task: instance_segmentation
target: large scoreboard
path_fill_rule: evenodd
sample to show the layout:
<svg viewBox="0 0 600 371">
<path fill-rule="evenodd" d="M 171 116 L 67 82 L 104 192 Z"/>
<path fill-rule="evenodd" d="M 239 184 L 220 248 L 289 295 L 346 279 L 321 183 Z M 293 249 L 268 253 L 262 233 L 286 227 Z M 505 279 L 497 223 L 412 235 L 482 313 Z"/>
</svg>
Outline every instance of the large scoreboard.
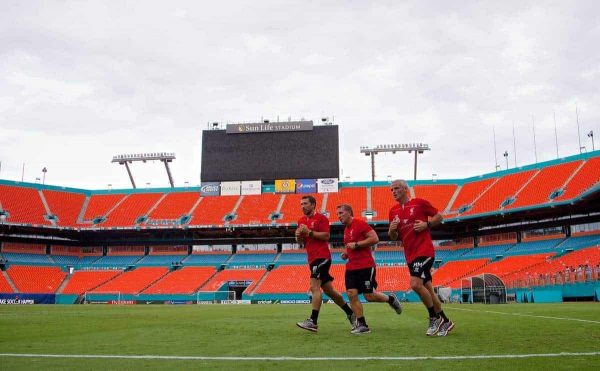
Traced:
<svg viewBox="0 0 600 371">
<path fill-rule="evenodd" d="M 226 130 L 205 130 L 202 134 L 202 154 L 200 178 L 202 182 L 252 180 L 272 181 L 279 179 L 302 179 L 339 178 L 339 147 L 338 126 L 334 125 L 314 126 L 311 120 L 310 121 L 287 122 L 226 125 Z"/>
</svg>

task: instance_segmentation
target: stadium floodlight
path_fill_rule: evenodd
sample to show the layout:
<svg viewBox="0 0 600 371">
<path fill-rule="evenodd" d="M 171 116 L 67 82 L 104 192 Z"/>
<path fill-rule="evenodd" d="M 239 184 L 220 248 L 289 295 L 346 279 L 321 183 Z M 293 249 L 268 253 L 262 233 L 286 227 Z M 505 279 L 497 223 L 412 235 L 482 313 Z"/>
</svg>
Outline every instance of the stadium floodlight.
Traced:
<svg viewBox="0 0 600 371">
<path fill-rule="evenodd" d="M 592 130 L 586 135 L 591 138 L 592 144 L 592 150 L 595 151 L 594 136 L 593 130 Z"/>
<path fill-rule="evenodd" d="M 418 179 L 417 178 L 417 158 L 418 154 L 422 154 L 426 151 L 431 150 L 428 144 L 420 143 L 412 143 L 408 144 L 396 144 L 376 145 L 373 149 L 366 146 L 360 146 L 360 152 L 365 154 L 365 156 L 371 156 L 371 169 L 372 181 L 375 181 L 375 156 L 380 152 L 390 152 L 394 154 L 399 151 L 402 152 L 402 151 L 410 153 L 414 151 L 415 155 L 414 164 L 414 180 Z"/>
<path fill-rule="evenodd" d="M 174 184 L 170 169 L 168 163 L 172 162 L 176 158 L 175 153 L 169 152 L 154 152 L 152 153 L 130 154 L 126 154 L 113 156 L 112 163 L 117 163 L 121 165 L 125 165 L 127 171 L 131 182 L 134 189 L 137 188 L 129 165 L 134 162 L 141 162 L 145 163 L 148 161 L 160 161 L 164 163 L 170 184 L 172 189 L 174 188 Z"/>
</svg>

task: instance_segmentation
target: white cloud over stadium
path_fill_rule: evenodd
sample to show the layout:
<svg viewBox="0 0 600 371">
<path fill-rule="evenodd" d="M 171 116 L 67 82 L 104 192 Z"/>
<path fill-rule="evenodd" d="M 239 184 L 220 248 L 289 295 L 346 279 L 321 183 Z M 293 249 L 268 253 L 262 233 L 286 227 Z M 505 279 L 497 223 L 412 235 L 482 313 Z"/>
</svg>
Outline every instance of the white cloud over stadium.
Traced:
<svg viewBox="0 0 600 371">
<path fill-rule="evenodd" d="M 130 187 L 126 172 L 109 161 L 114 154 L 163 151 L 178 153 L 172 168 L 177 186 L 199 183 L 201 132 L 209 122 L 232 122 L 303 118 L 317 120 L 324 116 L 333 117 L 340 128 L 341 179 L 370 180 L 370 161 L 358 152 L 361 145 L 420 142 L 429 143 L 433 150 L 420 157 L 419 178 L 458 178 L 494 171 L 492 127 L 496 130 L 498 163 L 504 167 L 503 151 L 509 151 L 509 166 L 515 166 L 512 127 L 516 129 L 517 165 L 535 162 L 532 123 L 535 119 L 538 161 L 556 158 L 554 112 L 556 116 L 559 156 L 579 153 L 575 108 L 579 111 L 581 145 L 591 150 L 589 131 L 600 134 L 600 68 L 598 5 L 595 1 L 553 2 L 464 2 L 456 3 L 390 2 L 237 2 L 217 3 L 179 2 L 34 2 L 6 1 L 0 16 L 0 179 L 20 180 L 25 162 L 25 180 L 34 182 L 45 166 L 48 170 L 46 183 L 87 188 Z M 412 156 L 395 154 L 377 158 L 377 179 L 412 177 Z M 132 168 L 139 184 L 169 185 L 160 163 Z"/>
</svg>

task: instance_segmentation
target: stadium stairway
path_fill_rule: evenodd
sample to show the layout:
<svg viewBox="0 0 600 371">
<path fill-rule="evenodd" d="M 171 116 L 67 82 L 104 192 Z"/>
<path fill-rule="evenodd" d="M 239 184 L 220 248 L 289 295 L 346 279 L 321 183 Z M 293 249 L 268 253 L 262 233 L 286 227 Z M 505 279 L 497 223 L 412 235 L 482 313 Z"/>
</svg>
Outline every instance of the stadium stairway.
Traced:
<svg viewBox="0 0 600 371">
<path fill-rule="evenodd" d="M 65 277 L 61 284 L 59 286 L 57 290 L 56 289 L 56 294 L 61 294 L 64 289 L 68 283 L 71 279 L 72 278 L 72 274 L 70 273 L 68 273 Z"/>
<path fill-rule="evenodd" d="M 267 276 L 270 272 L 267 270 L 266 269 L 264 273 L 257 282 L 250 285 L 246 290 L 248 290 L 248 294 L 251 295 L 255 294 L 254 293 L 266 278 Z"/>
<path fill-rule="evenodd" d="M 82 207 L 78 215 L 76 220 L 76 224 L 84 224 L 84 216 L 90 201 L 91 197 L 89 195 L 85 197 Z"/>
<path fill-rule="evenodd" d="M 445 215 L 450 213 L 451 208 L 459 194 L 462 189 L 463 185 L 458 185 L 454 193 L 451 197 L 447 204 L 445 209 L 443 210 L 440 211 Z"/>
<path fill-rule="evenodd" d="M 157 278 L 141 289 L 140 288 L 139 293 L 142 293 L 149 288 L 155 284 L 159 281 L 166 277 L 168 274 L 172 272 L 171 270 L 167 270 L 166 272 L 159 277 Z"/>
<path fill-rule="evenodd" d="M 150 216 L 152 213 L 160 204 L 168 195 L 169 193 L 166 192 L 162 194 L 158 199 L 143 216 L 147 217 L 146 218 Z M 136 223 L 135 226 L 138 226 L 143 223 Z"/>
<path fill-rule="evenodd" d="M 14 293 L 19 293 L 19 291 L 18 289 L 6 271 L 1 271 L 2 274 L 8 284 L 12 289 Z"/>
<path fill-rule="evenodd" d="M 208 278 L 199 284 L 193 291 L 194 292 L 201 291 L 199 290 L 203 287 L 215 277 L 219 272 L 219 271 L 217 268 Z"/>
</svg>

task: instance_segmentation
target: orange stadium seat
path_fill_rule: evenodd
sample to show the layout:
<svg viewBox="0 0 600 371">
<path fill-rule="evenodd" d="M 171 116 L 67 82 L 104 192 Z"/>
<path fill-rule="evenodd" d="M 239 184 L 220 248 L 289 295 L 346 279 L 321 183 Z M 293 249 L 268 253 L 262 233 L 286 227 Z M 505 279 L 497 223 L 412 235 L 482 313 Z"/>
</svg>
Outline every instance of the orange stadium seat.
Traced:
<svg viewBox="0 0 600 371">
<path fill-rule="evenodd" d="M 75 271 L 71 276 L 68 282 L 62 291 L 62 294 L 75 294 L 80 295 L 92 290 L 100 285 L 105 283 L 123 272 L 122 270 L 83 270 L 81 271 Z"/>
<path fill-rule="evenodd" d="M 107 220 L 100 224 L 102 227 L 123 226 L 134 226 L 138 217 L 146 215 L 150 210 L 163 195 L 160 193 L 144 193 L 142 194 L 132 194 L 107 216 Z"/>
<path fill-rule="evenodd" d="M 281 266 L 269 272 L 264 280 L 256 289 L 255 293 L 304 293 L 308 291 L 308 277 L 311 275 L 307 265 L 287 265 L 285 266 Z"/>
<path fill-rule="evenodd" d="M 225 223 L 224 218 L 226 215 L 231 213 L 240 196 L 235 195 L 233 196 L 208 196 L 203 198 L 194 211 L 191 219 L 189 223 L 191 225 L 222 225 Z"/>
<path fill-rule="evenodd" d="M 218 272 L 216 275 L 200 288 L 201 291 L 216 291 L 220 289 L 222 285 L 231 280 L 246 281 L 253 281 L 254 286 L 258 282 L 265 272 L 264 269 L 228 269 Z M 249 293 L 251 289 L 250 287 L 247 290 Z"/>
<path fill-rule="evenodd" d="M 170 219 L 177 219 L 190 212 L 190 211 L 200 196 L 199 192 L 171 192 L 165 197 L 149 215 L 149 219 L 165 220 Z"/>
<path fill-rule="evenodd" d="M 7 223 L 15 223 L 45 225 L 51 225 L 52 223 L 44 218 L 47 213 L 39 194 L 38 190 L 19 186 L 0 185 L 0 203 L 2 210 L 8 213 L 6 220 Z"/>
<path fill-rule="evenodd" d="M 466 183 L 461 187 L 457 196 L 451 205 L 449 205 L 449 210 L 452 210 L 453 214 L 458 213 L 459 209 L 470 204 L 489 186 L 497 179 L 495 178 L 490 178 Z"/>
<path fill-rule="evenodd" d="M 471 276 L 473 271 L 474 272 L 489 262 L 489 259 L 472 259 L 474 260 L 451 261 L 443 265 L 433 273 L 433 284 L 436 286 L 440 285 L 445 286 L 449 285 L 454 288 L 460 287 L 460 279 L 468 275 Z"/>
<path fill-rule="evenodd" d="M 107 194 L 105 195 L 91 195 L 89 203 L 85 211 L 84 218 L 82 218 L 86 221 L 91 221 L 95 218 L 105 216 L 107 212 L 115 206 L 119 201 L 126 196 L 123 194 Z"/>
<path fill-rule="evenodd" d="M 162 267 L 144 267 L 129 271 L 124 273 L 91 291 L 94 292 L 107 292 L 116 291 L 129 294 L 138 294 L 150 285 L 156 281 L 168 272 L 170 268 Z"/>
<path fill-rule="evenodd" d="M 528 171 L 520 172 L 503 176 L 480 197 L 471 208 L 461 215 L 469 215 L 496 211 L 500 209 L 502 203 L 507 199 L 515 195 L 515 194 L 536 171 L 537 170 L 530 170 Z"/>
<path fill-rule="evenodd" d="M 375 213 L 372 219 L 374 221 L 388 221 L 389 211 L 396 203 L 391 194 L 390 186 L 377 186 L 371 188 L 371 203 L 372 209 Z"/>
<path fill-rule="evenodd" d="M 427 199 L 441 214 L 446 208 L 451 198 L 454 194 L 457 188 L 457 184 L 440 184 L 436 185 L 417 185 L 413 186 L 415 197 L 418 198 Z"/>
<path fill-rule="evenodd" d="M 515 202 L 507 206 L 506 209 L 535 205 L 549 202 L 551 193 L 562 187 L 569 177 L 581 163 L 581 160 L 543 168 L 537 175 L 517 196 Z"/>
<path fill-rule="evenodd" d="M 215 267 L 184 267 L 184 268 L 171 272 L 144 291 L 144 294 L 190 294 L 196 292 L 200 286 L 208 280 L 215 272 Z"/>
<path fill-rule="evenodd" d="M 385 292 L 398 291 L 406 291 L 410 289 L 410 278 L 408 270 L 406 266 L 378 266 L 376 272 L 376 280 L 378 284 L 377 290 Z"/>
<path fill-rule="evenodd" d="M 54 293 L 58 288 L 65 278 L 68 275 L 58 267 L 26 266 L 20 266 L 12 265 L 8 270 L 8 275 L 20 292 L 27 293 Z"/>
<path fill-rule="evenodd" d="M 79 193 L 65 192 L 49 190 L 43 190 L 44 196 L 48 204 L 50 210 L 53 215 L 58 216 L 57 225 L 64 226 L 75 226 L 77 223 L 77 219 L 81 211 L 85 199 L 85 195 Z"/>
<path fill-rule="evenodd" d="M 269 215 L 276 211 L 279 202 L 282 196 L 281 194 L 263 194 L 259 195 L 245 195 L 242 200 L 236 211 L 236 217 L 230 224 L 271 224 L 272 220 L 269 219 Z"/>
<path fill-rule="evenodd" d="M 300 205 L 302 197 L 308 194 L 285 194 L 285 198 L 282 204 L 280 212 L 282 218 L 277 221 L 279 223 L 286 223 L 295 224 L 303 216 L 302 211 Z M 310 194 L 316 199 L 317 205 L 317 210 L 320 211 L 322 207 L 323 194 Z"/>
<path fill-rule="evenodd" d="M 344 187 L 339 189 L 339 192 L 331 193 L 328 194 L 327 207 L 330 222 L 339 222 L 336 213 L 336 207 L 341 204 L 349 204 L 353 209 L 355 216 L 362 218 L 362 212 L 367 211 L 367 196 L 365 187 Z"/>
<path fill-rule="evenodd" d="M 503 280 L 505 284 L 509 284 L 506 279 L 510 274 L 521 271 L 544 262 L 553 254 L 546 253 L 546 254 L 525 255 L 517 256 L 511 256 L 484 266 L 473 272 L 468 276 L 474 276 L 485 273 L 494 274 Z"/>
<path fill-rule="evenodd" d="M 581 168 L 569 182 L 566 186 L 563 194 L 557 197 L 554 201 L 561 201 L 575 198 L 583 193 L 595 185 L 600 181 L 600 157 L 596 157 L 587 160 Z"/>
<path fill-rule="evenodd" d="M 0 271 L 0 293 L 12 293 L 14 292 L 12 288 L 7 280 L 4 275 Z"/>
</svg>

